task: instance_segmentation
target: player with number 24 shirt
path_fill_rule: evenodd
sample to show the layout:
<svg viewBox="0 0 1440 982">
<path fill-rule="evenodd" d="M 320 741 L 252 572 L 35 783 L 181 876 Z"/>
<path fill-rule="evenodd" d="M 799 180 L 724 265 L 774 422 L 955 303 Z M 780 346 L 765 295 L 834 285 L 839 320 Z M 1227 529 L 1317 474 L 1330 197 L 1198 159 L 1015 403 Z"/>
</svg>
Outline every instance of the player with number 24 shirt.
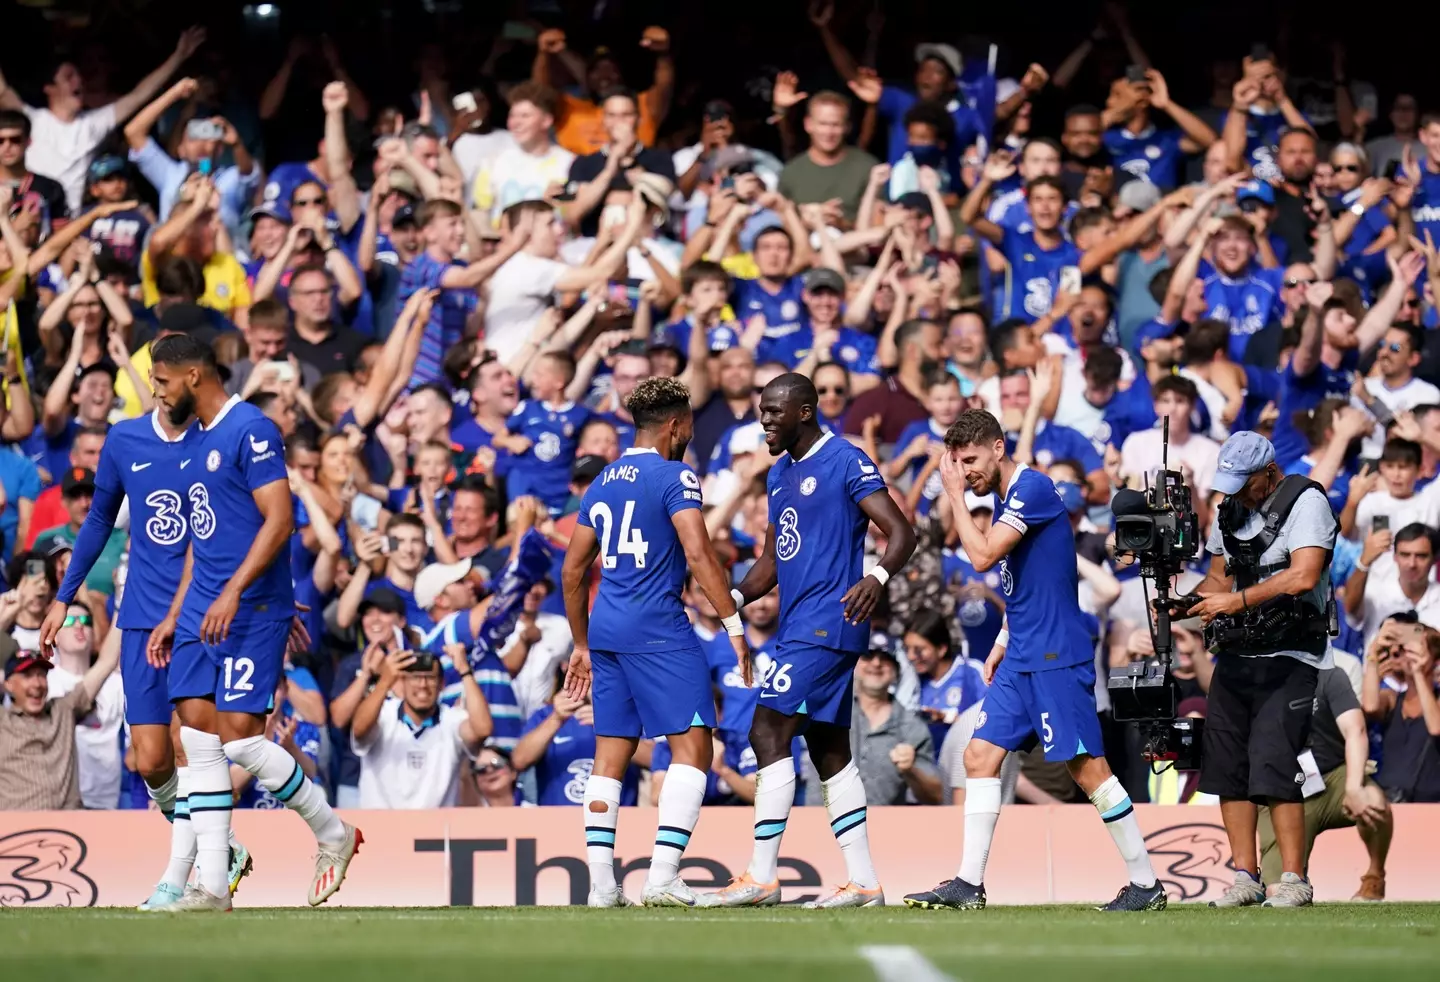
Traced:
<svg viewBox="0 0 1440 982">
<path fill-rule="evenodd" d="M 698 820 L 712 762 L 715 709 L 708 662 L 689 623 L 681 597 L 688 564 L 720 616 L 747 684 L 750 680 L 750 660 L 743 627 L 702 518 L 700 480 L 681 459 L 694 431 L 689 392 L 676 378 L 648 378 L 637 386 L 626 403 L 637 428 L 635 446 L 601 471 L 586 492 L 562 570 L 565 604 L 575 646 L 567 675 L 565 693 L 583 701 L 592 691 L 596 750 L 583 801 L 588 862 L 591 872 L 590 907 L 628 906 L 614 878 L 614 841 L 623 779 L 640 737 L 667 737 L 674 758 L 659 799 L 659 825 L 643 899 L 646 906 L 694 906 L 695 896 L 679 876 L 678 865 Z M 600 590 L 590 612 L 585 579 L 598 554 L 602 564 Z"/>
</svg>

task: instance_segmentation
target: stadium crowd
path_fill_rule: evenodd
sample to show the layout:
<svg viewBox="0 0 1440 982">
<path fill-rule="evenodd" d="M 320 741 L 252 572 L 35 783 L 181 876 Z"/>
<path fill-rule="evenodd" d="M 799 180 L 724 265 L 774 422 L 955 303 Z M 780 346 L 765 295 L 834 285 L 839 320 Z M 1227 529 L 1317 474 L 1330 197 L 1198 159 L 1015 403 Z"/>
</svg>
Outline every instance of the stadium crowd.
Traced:
<svg viewBox="0 0 1440 982">
<path fill-rule="evenodd" d="M 314 644 L 287 669 L 266 731 L 347 807 L 579 805 L 594 746 L 591 709 L 556 690 L 571 647 L 557 575 L 583 490 L 634 438 L 624 400 L 643 377 L 679 375 L 691 390 L 708 530 L 739 581 L 764 539 L 768 455 L 755 411 L 761 387 L 786 370 L 812 376 L 826 427 L 868 451 L 921 538 L 907 571 L 893 580 L 855 680 L 854 750 L 870 804 L 950 803 L 966 781 L 961 756 L 986 694 L 979 668 L 1002 624 L 1005 588 L 996 572 L 977 573 L 959 546 L 937 468 L 945 430 L 966 407 L 994 412 L 1017 459 L 1047 473 L 1072 516 L 1110 758 L 1137 800 L 1194 801 L 1193 774 L 1149 774 L 1130 731 L 1110 717 L 1104 669 L 1154 654 L 1143 584 L 1107 535 L 1112 493 L 1151 480 L 1162 462 L 1159 419 L 1169 417 L 1169 466 L 1183 472 L 1208 527 L 1219 442 L 1240 428 L 1270 435 L 1281 467 L 1322 483 L 1343 526 L 1332 567 L 1343 612 L 1335 685 L 1322 686 L 1339 729 L 1314 747 L 1371 847 L 1370 891 L 1383 891 L 1385 801 L 1440 801 L 1440 591 L 1434 563 L 1440 516 L 1440 112 L 1404 89 L 1349 77 L 1345 47 L 1284 31 L 1273 49 L 1233 30 L 1214 32 L 1214 59 L 1182 80 L 1154 61 L 1121 4 L 1106 4 L 1066 56 L 1042 63 L 1007 47 L 998 72 L 985 45 L 903 36 L 878 15 L 819 0 L 794 27 L 813 52 L 738 74 L 699 49 L 702 18 L 674 11 L 671 29 L 580 5 L 514 4 L 514 17 L 388 55 L 386 80 L 319 28 L 274 33 L 276 6 L 245 8 L 245 27 L 279 46 L 278 70 L 261 86 L 242 85 L 237 44 L 194 27 L 127 93 L 117 91 L 119 51 L 97 35 L 23 74 L 44 29 L 10 31 L 0 50 L 0 282 L 4 592 L 0 596 L 7 707 L 0 716 L 0 808 L 147 807 L 125 737 L 109 627 L 126 588 L 127 533 L 117 530 L 70 612 L 52 666 L 36 657 L 38 632 L 89 506 L 108 423 L 151 412 L 149 344 L 178 331 L 213 344 L 232 392 L 260 407 L 282 430 L 297 516 L 290 564 Z M 755 765 L 746 737 L 753 706 L 712 608 L 691 584 L 694 629 L 712 657 L 721 722 L 707 803 L 752 801 Z M 543 535 L 551 565 L 499 649 L 472 656 L 489 595 L 528 529 Z M 1036 751 L 1007 769 L 1006 795 L 1032 804 L 1073 800 L 1074 784 Z M 1175 630 L 1185 714 L 1202 715 L 1212 664 L 1193 622 Z M 642 744 L 624 801 L 653 801 L 670 759 L 664 743 Z M 763 673 L 779 605 L 773 596 L 745 608 L 748 639 Z M 279 806 L 235 767 L 237 802 Z M 1420 647 L 1397 643 L 1393 622 L 1417 619 L 1429 628 Z M 967 499 L 983 527 L 995 502 Z M 1383 796 L 1365 790 L 1367 759 Z"/>
</svg>

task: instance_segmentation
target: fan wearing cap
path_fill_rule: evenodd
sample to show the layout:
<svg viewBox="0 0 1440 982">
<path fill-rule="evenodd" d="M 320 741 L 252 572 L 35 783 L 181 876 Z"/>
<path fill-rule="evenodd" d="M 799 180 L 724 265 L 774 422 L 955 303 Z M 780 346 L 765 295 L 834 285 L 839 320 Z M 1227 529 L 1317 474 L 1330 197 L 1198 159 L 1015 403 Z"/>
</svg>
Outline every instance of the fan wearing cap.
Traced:
<svg viewBox="0 0 1440 982">
<path fill-rule="evenodd" d="M 137 273 L 141 247 L 157 218 L 147 204 L 141 203 L 97 219 L 91 227 L 89 239 L 109 246 L 117 260 Z M 119 205 L 132 203 L 133 199 L 127 164 L 122 157 L 111 155 L 96 157 L 87 170 L 87 199 L 97 204 Z"/>
<path fill-rule="evenodd" d="M 222 117 L 190 119 L 176 148 L 179 160 L 171 158 L 149 133 L 172 106 L 195 95 L 198 83 L 192 78 L 182 78 L 140 110 L 125 126 L 124 132 L 130 159 L 160 195 L 160 220 L 167 220 L 176 206 L 181 185 L 190 173 L 211 174 L 220 197 L 220 219 L 230 230 L 237 229 L 249 203 L 260 185 L 263 172 L 245 146 L 234 126 Z M 232 152 L 235 164 L 214 168 L 214 161 L 224 151 Z"/>
<path fill-rule="evenodd" d="M 103 645 L 97 660 L 84 673 L 77 684 L 62 696 L 51 698 L 48 676 L 53 666 L 36 650 L 20 650 L 9 636 L 0 637 L 0 656 L 4 656 L 4 689 L 10 704 L 0 708 L 0 811 L 44 811 L 82 808 L 76 740 L 79 726 L 92 711 L 96 697 L 118 664 L 119 643 Z"/>
<path fill-rule="evenodd" d="M 1210 687 L 1200 791 L 1218 795 L 1237 873 L 1234 885 L 1215 906 L 1243 906 L 1263 902 L 1256 843 L 1257 802 L 1269 805 L 1284 870 L 1277 892 L 1280 907 L 1309 905 L 1312 891 L 1304 877 L 1305 840 L 1303 790 L 1296 780 L 1297 756 L 1305 753 L 1319 669 L 1330 666 L 1327 609 L 1333 602 L 1329 568 L 1338 528 L 1323 488 L 1303 476 L 1283 476 L 1272 444 L 1257 432 L 1239 431 L 1226 440 L 1220 451 L 1212 488 L 1226 496 L 1206 542 L 1210 570 L 1194 592 L 1205 599 L 1187 611 L 1209 624 L 1222 614 L 1239 619 L 1246 611 L 1274 609 L 1276 598 L 1298 598 L 1300 613 L 1273 632 L 1249 631 L 1244 641 L 1222 643 L 1216 648 L 1217 664 Z"/>
<path fill-rule="evenodd" d="M 73 467 L 65 470 L 59 484 L 62 502 L 69 519 L 65 523 L 41 531 L 35 538 L 34 547 L 37 551 L 48 554 L 58 546 L 74 547 L 78 534 L 90 510 L 95 493 L 96 473 L 89 468 Z M 114 573 L 126 548 L 128 538 L 124 529 L 112 528 L 99 556 L 85 580 L 85 586 L 93 592 L 107 596 L 115 593 Z"/>
<path fill-rule="evenodd" d="M 286 245 L 293 218 L 287 205 L 280 201 L 266 200 L 255 206 L 248 213 L 251 229 L 249 244 L 250 259 L 243 266 L 252 289 L 260 272 L 266 264 L 275 259 Z"/>
<path fill-rule="evenodd" d="M 596 153 L 606 146 L 609 127 L 607 117 L 611 96 L 622 89 L 623 81 L 615 54 L 606 47 L 595 48 L 587 63 L 567 48 L 565 31 L 548 29 L 539 33 L 531 77 L 534 83 L 553 88 L 551 77 L 551 58 L 559 60 L 574 78 L 584 80 L 588 99 L 560 93 L 556 116 L 558 143 L 578 155 Z M 642 33 L 638 46 L 656 55 L 652 86 L 637 97 L 627 97 L 633 104 L 633 128 L 641 144 L 653 144 L 658 126 L 668 113 L 674 88 L 675 70 L 670 51 L 670 35 L 663 27 L 647 26 Z"/>
<path fill-rule="evenodd" d="M 962 149 L 972 144 L 984 129 L 982 121 L 959 92 L 958 81 L 963 65 L 960 53 L 952 45 L 941 43 L 921 43 L 914 48 L 915 70 L 911 88 L 895 85 L 884 85 L 871 73 L 863 72 L 854 56 L 844 47 L 831 26 L 834 4 L 812 5 L 811 21 L 817 28 L 836 71 L 867 101 L 875 104 L 879 112 L 888 122 L 888 159 L 893 164 L 903 156 L 908 146 L 904 117 L 917 102 L 926 101 L 941 105 L 954 121 L 955 137 L 953 144 Z M 867 86 L 879 91 L 873 95 L 863 89 Z M 959 175 L 959 167 L 955 166 L 950 173 Z"/>
</svg>

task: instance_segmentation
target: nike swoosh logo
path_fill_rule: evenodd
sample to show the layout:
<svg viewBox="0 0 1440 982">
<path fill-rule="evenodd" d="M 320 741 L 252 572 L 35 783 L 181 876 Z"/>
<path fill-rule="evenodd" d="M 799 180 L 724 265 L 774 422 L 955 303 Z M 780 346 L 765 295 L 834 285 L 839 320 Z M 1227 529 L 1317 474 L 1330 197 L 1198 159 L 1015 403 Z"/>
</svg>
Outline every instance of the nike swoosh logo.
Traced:
<svg viewBox="0 0 1440 982">
<path fill-rule="evenodd" d="M 767 691 L 762 691 L 760 695 L 761 699 L 769 697 L 775 697 L 779 694 L 773 692 Z"/>
<path fill-rule="evenodd" d="M 771 496 L 775 496 L 775 495 L 779 494 L 782 489 L 776 488 L 771 491 Z"/>
<path fill-rule="evenodd" d="M 145 463 L 132 463 L 131 468 L 132 472 L 139 472 L 151 466 L 153 462 L 147 462 Z"/>
<path fill-rule="evenodd" d="M 191 459 L 186 459 L 180 463 L 180 468 L 183 469 L 191 462 Z"/>
<path fill-rule="evenodd" d="M 1047 745 L 1042 747 L 1042 751 L 1047 754 L 1055 749 L 1055 745 Z"/>
<path fill-rule="evenodd" d="M 231 694 L 227 694 L 223 697 L 223 701 L 228 703 L 237 699 L 242 698 L 247 694 L 245 693 L 233 693 Z"/>
<path fill-rule="evenodd" d="M 557 745 L 569 742 L 574 739 L 571 737 L 555 737 L 552 742 Z"/>
</svg>

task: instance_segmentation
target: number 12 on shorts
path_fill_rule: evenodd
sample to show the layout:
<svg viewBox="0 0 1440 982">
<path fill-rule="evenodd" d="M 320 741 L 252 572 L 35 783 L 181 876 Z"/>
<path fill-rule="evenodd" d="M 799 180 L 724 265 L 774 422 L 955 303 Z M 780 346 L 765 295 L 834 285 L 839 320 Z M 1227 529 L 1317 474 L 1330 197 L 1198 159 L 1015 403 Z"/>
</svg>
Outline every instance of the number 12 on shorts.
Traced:
<svg viewBox="0 0 1440 982">
<path fill-rule="evenodd" d="M 254 684 L 250 681 L 254 671 L 254 664 L 251 658 L 245 657 L 226 657 L 224 661 L 225 685 L 226 690 L 243 692 L 253 690 Z"/>
</svg>

